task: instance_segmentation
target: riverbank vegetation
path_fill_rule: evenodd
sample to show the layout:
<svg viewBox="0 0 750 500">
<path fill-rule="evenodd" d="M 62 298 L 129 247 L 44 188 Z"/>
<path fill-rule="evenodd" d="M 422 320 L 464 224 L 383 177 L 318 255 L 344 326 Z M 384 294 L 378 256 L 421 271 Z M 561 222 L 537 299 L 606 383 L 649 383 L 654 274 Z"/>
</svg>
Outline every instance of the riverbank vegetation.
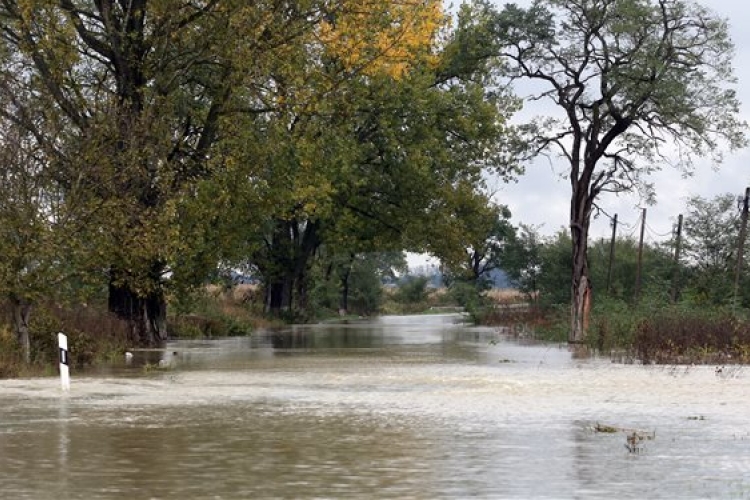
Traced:
<svg viewBox="0 0 750 500">
<path fill-rule="evenodd" d="M 738 121 L 726 24 L 704 9 L 646 0 L 630 11 L 599 0 L 582 5 L 538 0 L 530 10 L 470 0 L 448 17 L 441 1 L 315 0 L 298 2 L 68 1 L 11 0 L 0 4 L 0 295 L 8 317 L 0 346 L 9 366 L 50 363 L 50 335 L 64 328 L 78 349 L 73 363 L 86 364 L 129 346 L 154 347 L 174 336 L 246 335 L 260 324 L 391 313 L 438 312 L 461 306 L 475 321 L 527 324 L 540 331 L 562 331 L 553 314 L 569 301 L 568 340 L 606 346 L 634 345 L 635 332 L 666 332 L 661 326 L 619 326 L 657 305 L 726 308 L 730 296 L 732 321 L 739 321 L 747 296 L 714 267 L 728 259 L 710 245 L 699 251 L 685 243 L 685 256 L 670 260 L 668 247 L 647 246 L 643 278 L 632 292 L 631 268 L 618 263 L 611 275 L 595 263 L 606 243 L 589 244 L 588 227 L 600 194 L 639 189 L 652 196 L 643 178 L 656 167 L 665 139 L 681 144 L 681 158 L 720 153 L 719 146 L 742 146 L 744 125 Z M 559 145 L 568 161 L 574 203 L 569 230 L 544 239 L 533 228 L 511 224 L 511 214 L 486 179 L 509 181 L 522 174 L 524 162 Z M 515 127 L 510 120 L 523 103 L 510 91 L 518 79 L 538 79 L 553 87 L 534 98 L 551 98 L 569 121 L 550 118 Z M 429 254 L 440 260 L 440 282 L 406 273 L 404 251 Z M 502 271 L 527 301 L 499 301 L 488 293 L 493 276 Z M 694 203 L 695 210 L 709 212 L 709 229 L 735 224 L 716 207 Z M 620 240 L 617 256 L 633 256 L 633 241 Z M 730 249 L 724 231 L 705 238 Z M 249 282 L 257 286 L 237 297 L 235 284 Z M 689 231 L 697 243 L 702 225 L 696 222 Z M 602 289 L 594 302 L 592 282 Z M 632 30 L 645 22 L 652 30 Z"/>
<path fill-rule="evenodd" d="M 674 233 L 669 240 L 646 240 L 639 252 L 639 242 L 630 236 L 614 240 L 599 239 L 591 243 L 588 266 L 593 281 L 600 284 L 583 343 L 598 351 L 648 363 L 695 363 L 702 362 L 745 363 L 750 345 L 750 285 L 743 272 L 738 273 L 737 249 L 741 232 L 741 214 L 729 200 L 732 195 L 721 195 L 709 200 L 695 197 L 688 201 L 683 234 Z M 546 239 L 527 228 L 520 228 L 521 237 L 508 240 L 506 247 L 506 268 L 521 292 L 526 294 L 526 307 L 512 312 L 493 304 L 486 305 L 475 314 L 479 322 L 486 324 L 515 325 L 515 330 L 533 334 L 543 339 L 565 342 L 571 326 L 569 305 L 571 289 L 568 276 L 570 239 L 566 230 Z M 516 260 L 517 255 L 532 256 Z M 678 253 L 678 237 L 682 241 Z"/>
</svg>

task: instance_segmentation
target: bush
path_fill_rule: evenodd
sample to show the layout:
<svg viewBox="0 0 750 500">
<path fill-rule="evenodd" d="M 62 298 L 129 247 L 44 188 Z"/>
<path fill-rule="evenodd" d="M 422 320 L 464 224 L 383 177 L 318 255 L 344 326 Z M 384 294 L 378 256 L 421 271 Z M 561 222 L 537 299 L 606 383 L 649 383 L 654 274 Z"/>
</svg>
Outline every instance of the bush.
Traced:
<svg viewBox="0 0 750 500">
<path fill-rule="evenodd" d="M 592 312 L 587 341 L 589 345 L 603 351 L 619 348 L 629 348 L 633 343 L 633 338 L 638 325 L 647 308 L 634 308 L 624 301 L 619 299 L 604 297 L 596 302 Z"/>
<path fill-rule="evenodd" d="M 38 308 L 31 317 L 30 326 L 31 351 L 32 363 L 47 365 L 57 363 L 59 358 L 57 335 L 61 332 L 67 336 L 69 349 L 69 363 L 72 368 L 79 368 L 90 365 L 99 359 L 106 359 L 115 354 L 124 353 L 128 341 L 129 327 L 126 321 L 120 319 L 109 313 L 87 307 L 67 308 L 53 307 Z"/>
<path fill-rule="evenodd" d="M 677 308 L 671 308 L 660 313 L 643 319 L 637 327 L 634 340 L 634 352 L 643 363 L 726 363 L 731 362 L 744 363 L 749 361 L 748 356 L 750 344 L 750 322 L 725 311 L 715 310 L 706 312 L 688 311 Z"/>
<path fill-rule="evenodd" d="M 14 378 L 20 376 L 23 372 L 25 365 L 23 354 L 19 344 L 17 343 L 14 335 L 8 327 L 0 328 L 0 378 Z"/>
<path fill-rule="evenodd" d="M 450 286 L 448 294 L 451 300 L 457 305 L 464 308 L 468 313 L 477 312 L 481 307 L 489 305 L 489 301 L 482 294 L 480 289 L 472 283 L 457 281 Z"/>
<path fill-rule="evenodd" d="M 405 304 L 417 304 L 426 302 L 428 297 L 427 286 L 430 278 L 423 276 L 418 276 L 416 277 L 410 277 L 399 286 L 398 290 L 394 296 L 395 301 Z"/>
<path fill-rule="evenodd" d="M 251 295 L 255 290 L 226 290 L 211 288 L 212 289 L 195 291 L 188 300 L 183 298 L 181 302 L 182 306 L 177 314 L 168 318 L 167 327 L 171 337 L 186 338 L 244 336 L 250 335 L 258 322 L 252 311 Z"/>
</svg>

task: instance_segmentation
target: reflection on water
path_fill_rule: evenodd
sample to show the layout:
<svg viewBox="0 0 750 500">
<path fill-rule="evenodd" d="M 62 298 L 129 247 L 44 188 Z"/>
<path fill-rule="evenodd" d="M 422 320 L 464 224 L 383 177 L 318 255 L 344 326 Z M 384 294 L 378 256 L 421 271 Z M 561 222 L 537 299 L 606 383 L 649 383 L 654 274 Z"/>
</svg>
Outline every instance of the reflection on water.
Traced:
<svg viewBox="0 0 750 500">
<path fill-rule="evenodd" d="M 646 367 L 612 364 L 608 360 L 573 357 L 566 347 L 526 344 L 500 339 L 494 331 L 455 325 L 456 316 L 386 318 L 344 325 L 296 327 L 240 339 L 172 343 L 160 351 L 136 351 L 132 365 L 115 365 L 107 373 L 76 374 L 70 395 L 62 394 L 55 379 L 0 381 L 0 491 L 3 498 L 35 499 L 94 498 L 588 498 L 750 498 L 750 401 L 747 396 L 750 385 L 744 369 L 716 373 L 713 367 Z M 596 433 L 596 423 L 657 433 L 639 455 L 627 452 L 624 432 Z M 168 362 L 170 371 L 143 373 L 143 363 Z"/>
</svg>

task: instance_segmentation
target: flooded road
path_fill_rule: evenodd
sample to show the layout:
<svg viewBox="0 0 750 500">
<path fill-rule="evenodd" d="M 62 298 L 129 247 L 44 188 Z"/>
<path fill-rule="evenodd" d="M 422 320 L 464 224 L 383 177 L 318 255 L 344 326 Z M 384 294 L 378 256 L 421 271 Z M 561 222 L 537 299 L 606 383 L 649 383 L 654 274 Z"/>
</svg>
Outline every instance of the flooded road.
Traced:
<svg viewBox="0 0 750 500">
<path fill-rule="evenodd" d="M 731 367 L 647 367 L 612 363 L 607 359 L 576 359 L 566 346 L 526 344 L 501 338 L 495 331 L 457 325 L 458 315 L 416 317 L 387 317 L 355 324 L 300 327 L 238 339 L 171 342 L 164 351 L 137 351 L 131 365 L 120 364 L 100 373 L 74 374 L 70 394 L 62 394 L 57 378 L 0 381 L 0 498 L 19 499 L 470 498 L 750 498 L 750 371 Z M 636 454 L 627 451 L 627 436 L 635 430 L 645 437 Z M 615 427 L 616 432 L 596 432 L 597 424 Z"/>
</svg>

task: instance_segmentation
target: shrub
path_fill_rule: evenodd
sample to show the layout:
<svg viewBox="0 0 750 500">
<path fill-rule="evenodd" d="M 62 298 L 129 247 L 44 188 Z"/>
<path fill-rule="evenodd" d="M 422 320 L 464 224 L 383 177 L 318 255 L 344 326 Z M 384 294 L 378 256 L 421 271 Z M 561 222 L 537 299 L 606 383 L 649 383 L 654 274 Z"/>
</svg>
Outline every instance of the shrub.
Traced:
<svg viewBox="0 0 750 500">
<path fill-rule="evenodd" d="M 67 307 L 48 306 L 43 308 L 38 308 L 31 318 L 30 327 L 31 350 L 32 362 L 44 365 L 55 364 L 58 360 L 57 333 L 64 332 L 68 339 L 70 367 L 79 368 L 92 364 L 97 360 L 111 357 L 115 353 L 124 353 L 128 341 L 129 327 L 127 322 L 99 309 L 81 306 L 75 308 Z"/>
<path fill-rule="evenodd" d="M 184 299 L 179 313 L 168 318 L 167 326 L 170 336 L 184 338 L 243 336 L 250 335 L 255 327 L 257 319 L 251 310 L 252 306 L 248 298 L 255 291 L 250 289 L 238 290 L 224 290 L 212 288 L 205 290 L 195 291 L 189 301 Z"/>
<path fill-rule="evenodd" d="M 634 349 L 637 356 L 643 363 L 707 363 L 747 362 L 748 345 L 750 347 L 750 325 L 747 320 L 721 310 L 704 311 L 688 311 L 677 308 L 671 308 L 660 313 L 643 319 L 637 328 L 634 340 Z"/>
<path fill-rule="evenodd" d="M 428 297 L 427 286 L 430 278 L 423 276 L 417 276 L 415 277 L 411 277 L 404 281 L 399 287 L 394 297 L 395 301 L 407 304 L 416 304 L 426 302 Z"/>
</svg>

